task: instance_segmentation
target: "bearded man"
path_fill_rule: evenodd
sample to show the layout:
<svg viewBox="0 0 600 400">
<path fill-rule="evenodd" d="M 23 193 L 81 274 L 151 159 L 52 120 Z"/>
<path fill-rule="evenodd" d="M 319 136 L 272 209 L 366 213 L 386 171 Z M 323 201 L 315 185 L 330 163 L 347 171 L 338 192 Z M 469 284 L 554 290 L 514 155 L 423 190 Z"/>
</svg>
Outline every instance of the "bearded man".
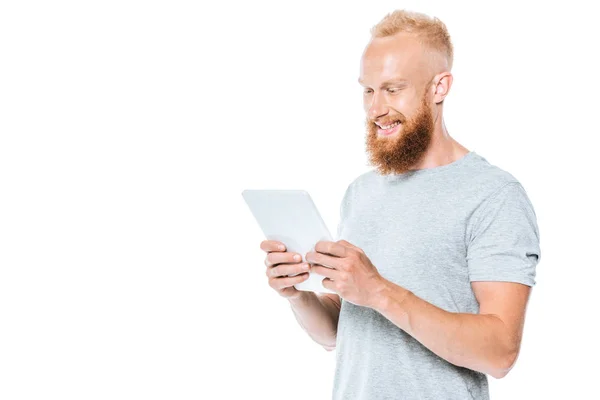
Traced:
<svg viewBox="0 0 600 400">
<path fill-rule="evenodd" d="M 361 57 L 359 83 L 364 87 L 363 98 L 366 117 L 366 146 L 373 169 L 357 177 L 348 185 L 341 204 L 336 242 L 321 241 L 304 257 L 309 265 L 303 265 L 278 241 L 263 241 L 260 247 L 268 253 L 265 261 L 270 285 L 289 301 L 296 318 L 312 339 L 328 350 L 337 350 L 333 392 L 333 400 L 422 399 L 489 399 L 487 374 L 497 379 L 506 376 L 516 362 L 520 348 L 528 299 L 540 258 L 539 233 L 534 209 L 521 183 L 513 176 L 451 138 L 443 120 L 443 104 L 452 84 L 453 47 L 446 26 L 438 19 L 414 12 L 398 10 L 385 16 L 371 31 L 372 36 Z M 297 291 L 293 285 L 306 279 L 310 271 L 324 276 L 323 285 L 337 294 Z"/>
</svg>

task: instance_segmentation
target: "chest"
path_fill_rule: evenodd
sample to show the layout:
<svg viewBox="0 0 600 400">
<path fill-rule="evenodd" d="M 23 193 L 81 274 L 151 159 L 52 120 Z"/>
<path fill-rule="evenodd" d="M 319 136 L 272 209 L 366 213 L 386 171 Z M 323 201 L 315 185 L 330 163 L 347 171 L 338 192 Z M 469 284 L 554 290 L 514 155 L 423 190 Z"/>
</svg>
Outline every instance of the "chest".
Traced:
<svg viewBox="0 0 600 400">
<path fill-rule="evenodd" d="M 356 198 L 344 220 L 340 237 L 363 249 L 383 277 L 410 290 L 416 291 L 468 282 L 468 274 L 466 262 L 466 222 L 468 213 L 460 202 L 460 197 L 449 193 L 439 192 L 413 192 L 409 195 L 387 191 L 385 195 L 374 193 Z"/>
</svg>

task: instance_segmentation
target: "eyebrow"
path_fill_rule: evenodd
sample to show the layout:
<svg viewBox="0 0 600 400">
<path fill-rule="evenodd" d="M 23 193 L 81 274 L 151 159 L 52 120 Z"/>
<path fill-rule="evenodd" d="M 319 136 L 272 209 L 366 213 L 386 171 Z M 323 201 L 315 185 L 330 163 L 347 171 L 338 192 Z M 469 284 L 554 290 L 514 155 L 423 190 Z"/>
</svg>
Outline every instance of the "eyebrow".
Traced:
<svg viewBox="0 0 600 400">
<path fill-rule="evenodd" d="M 409 82 L 410 81 L 406 79 L 396 78 L 395 79 L 391 79 L 386 81 L 381 84 L 381 88 L 394 84 L 408 84 Z M 363 81 L 359 78 L 358 77 L 358 82 L 362 85 L 363 85 Z"/>
</svg>

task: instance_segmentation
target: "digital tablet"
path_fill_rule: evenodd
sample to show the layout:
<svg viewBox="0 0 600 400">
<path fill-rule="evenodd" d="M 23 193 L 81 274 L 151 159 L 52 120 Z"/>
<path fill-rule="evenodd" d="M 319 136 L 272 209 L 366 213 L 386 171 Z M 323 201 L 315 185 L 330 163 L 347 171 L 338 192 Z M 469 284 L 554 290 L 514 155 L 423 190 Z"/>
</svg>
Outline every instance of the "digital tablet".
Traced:
<svg viewBox="0 0 600 400">
<path fill-rule="evenodd" d="M 329 231 L 308 192 L 304 190 L 252 190 L 248 189 L 243 191 L 242 195 L 250 210 L 264 234 L 267 240 L 276 240 L 285 244 L 287 252 L 295 252 L 301 254 L 302 262 L 306 262 L 305 257 L 306 253 L 314 250 L 316 243 L 322 240 L 333 241 Z M 309 272 L 309 277 L 304 281 L 293 286 L 298 290 L 328 293 L 336 293 L 322 286 L 323 276 L 313 272 Z"/>
</svg>

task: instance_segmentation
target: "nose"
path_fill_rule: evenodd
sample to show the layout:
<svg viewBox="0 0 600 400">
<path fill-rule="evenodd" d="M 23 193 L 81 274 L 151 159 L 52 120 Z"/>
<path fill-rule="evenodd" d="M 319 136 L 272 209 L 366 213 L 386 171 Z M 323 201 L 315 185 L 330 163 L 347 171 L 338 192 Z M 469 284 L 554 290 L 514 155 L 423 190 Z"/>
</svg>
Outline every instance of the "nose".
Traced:
<svg viewBox="0 0 600 400">
<path fill-rule="evenodd" d="M 383 96 L 374 94 L 370 105 L 367 105 L 368 109 L 367 110 L 367 115 L 370 120 L 375 120 L 389 112 L 389 109 L 385 103 Z"/>
</svg>

